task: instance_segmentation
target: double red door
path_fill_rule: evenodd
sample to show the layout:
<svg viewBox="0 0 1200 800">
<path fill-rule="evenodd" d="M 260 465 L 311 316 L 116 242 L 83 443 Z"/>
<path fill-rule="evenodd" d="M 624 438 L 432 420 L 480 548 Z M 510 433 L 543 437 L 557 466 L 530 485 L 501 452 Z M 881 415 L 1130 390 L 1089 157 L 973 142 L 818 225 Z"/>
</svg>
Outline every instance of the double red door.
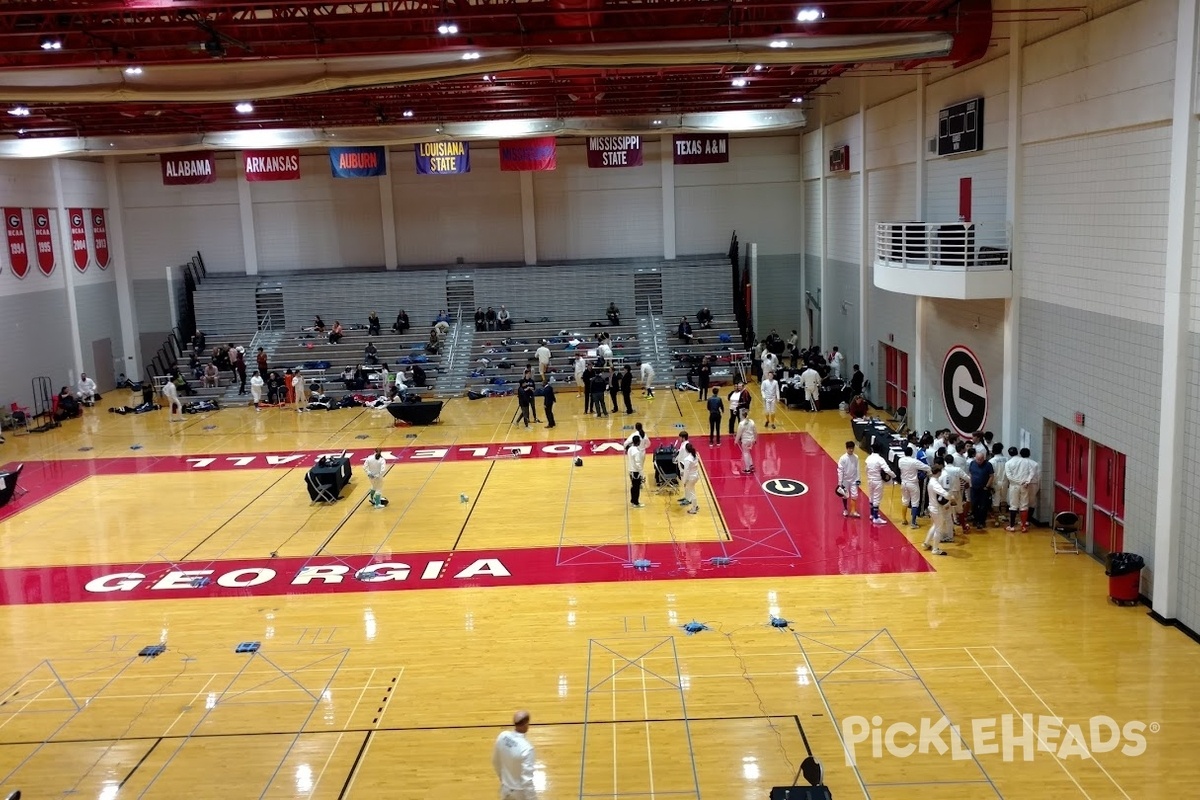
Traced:
<svg viewBox="0 0 1200 800">
<path fill-rule="evenodd" d="M 1092 553 L 1101 556 L 1123 549 L 1126 456 L 1069 429 L 1056 428 L 1055 436 L 1054 513 L 1069 511 L 1077 513 L 1084 522 L 1084 532 Z"/>
<path fill-rule="evenodd" d="M 881 357 L 884 363 L 885 387 L 885 407 L 893 412 L 902 407 L 907 408 L 909 404 L 908 354 L 881 342 L 880 346 Z"/>
</svg>

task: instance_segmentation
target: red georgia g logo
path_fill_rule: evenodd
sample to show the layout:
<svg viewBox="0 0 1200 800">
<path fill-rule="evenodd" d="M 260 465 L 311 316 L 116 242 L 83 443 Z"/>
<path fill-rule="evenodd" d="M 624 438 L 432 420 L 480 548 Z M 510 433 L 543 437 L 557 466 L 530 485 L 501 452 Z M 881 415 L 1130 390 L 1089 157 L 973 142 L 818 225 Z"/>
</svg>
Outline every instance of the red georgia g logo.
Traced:
<svg viewBox="0 0 1200 800">
<path fill-rule="evenodd" d="M 82 227 L 83 223 L 83 220 L 80 214 L 76 214 L 72 216 L 72 225 L 76 227 Z"/>
<path fill-rule="evenodd" d="M 15 215 L 10 215 L 8 218 L 8 227 L 12 229 L 16 229 L 20 227 L 21 221 L 19 216 Z"/>
<path fill-rule="evenodd" d="M 38 215 L 35 221 L 36 225 L 43 228 L 48 225 L 48 218 L 44 215 Z"/>
</svg>

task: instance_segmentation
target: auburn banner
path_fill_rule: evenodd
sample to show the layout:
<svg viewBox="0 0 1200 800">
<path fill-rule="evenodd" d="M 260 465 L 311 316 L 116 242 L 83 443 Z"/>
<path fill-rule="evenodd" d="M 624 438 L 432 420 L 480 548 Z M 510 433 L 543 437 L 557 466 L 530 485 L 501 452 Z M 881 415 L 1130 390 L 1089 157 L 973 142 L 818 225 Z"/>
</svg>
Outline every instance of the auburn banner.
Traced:
<svg viewBox="0 0 1200 800">
<path fill-rule="evenodd" d="M 85 272 L 90 261 L 87 243 L 84 210 L 80 208 L 67 209 L 69 223 L 72 249 L 74 264 L 80 272 Z"/>
<path fill-rule="evenodd" d="M 500 167 L 502 171 L 552 171 L 556 169 L 556 139 L 552 136 L 528 139 L 512 140 L 503 140 L 499 142 Z"/>
<path fill-rule="evenodd" d="M 49 209 L 41 208 L 32 209 L 35 247 L 38 265 L 41 271 L 48 276 L 53 272 L 55 265 L 55 259 L 50 221 Z"/>
<path fill-rule="evenodd" d="M 23 278 L 27 273 L 29 265 L 27 242 L 24 227 L 24 222 L 22 208 L 4 208 L 5 222 L 10 262 L 14 274 L 19 278 Z"/>
<path fill-rule="evenodd" d="M 641 136 L 610 136 L 608 137 L 588 137 L 586 141 L 588 168 L 598 168 L 634 167 L 644 165 Z"/>
<path fill-rule="evenodd" d="M 299 149 L 285 149 L 283 150 L 248 150 L 243 152 L 246 179 L 251 182 L 299 180 L 300 174 Z"/>
<path fill-rule="evenodd" d="M 109 262 L 109 250 L 107 238 L 105 213 L 105 209 L 91 209 L 91 215 L 94 250 L 96 262 L 101 270 L 107 269 Z"/>
<path fill-rule="evenodd" d="M 414 149 L 417 174 L 424 175 L 463 174 L 470 172 L 470 155 L 468 142 L 455 141 L 419 142 Z"/>
<path fill-rule="evenodd" d="M 351 147 L 331 148 L 329 152 L 333 177 L 338 178 L 361 178 L 381 176 L 386 175 L 386 167 L 385 150 L 383 146 Z"/>
<path fill-rule="evenodd" d="M 728 134 L 678 134 L 673 137 L 674 164 L 700 164 L 725 163 L 729 161 L 728 150 Z"/>
<path fill-rule="evenodd" d="M 160 155 L 163 185 L 187 185 L 212 183 L 216 181 L 215 154 L 211 151 L 197 151 Z"/>
</svg>

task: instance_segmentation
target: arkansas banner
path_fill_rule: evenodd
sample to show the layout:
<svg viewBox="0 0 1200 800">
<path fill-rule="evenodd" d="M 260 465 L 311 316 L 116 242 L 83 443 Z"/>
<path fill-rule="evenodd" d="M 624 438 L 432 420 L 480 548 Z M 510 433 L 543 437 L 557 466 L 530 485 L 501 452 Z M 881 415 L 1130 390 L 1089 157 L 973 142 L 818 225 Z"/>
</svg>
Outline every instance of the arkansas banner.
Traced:
<svg viewBox="0 0 1200 800">
<path fill-rule="evenodd" d="M 586 141 L 588 168 L 609 168 L 642 166 L 643 162 L 642 142 L 640 136 L 612 136 L 608 137 L 588 137 Z"/>
<path fill-rule="evenodd" d="M 299 180 L 300 174 L 299 149 L 285 149 L 283 150 L 248 150 L 243 152 L 246 179 L 251 182 Z"/>
<path fill-rule="evenodd" d="M 50 222 L 50 215 L 48 209 L 42 208 L 32 209 L 35 246 L 38 265 L 42 272 L 48 276 L 53 272 L 55 265 L 55 259 Z"/>
<path fill-rule="evenodd" d="M 215 156 L 211 150 L 159 155 L 163 185 L 189 185 L 214 183 L 216 179 Z"/>
<path fill-rule="evenodd" d="M 502 171 L 551 171 L 556 169 L 556 139 L 552 136 L 515 140 L 503 140 L 499 142 L 500 167 Z"/>
<path fill-rule="evenodd" d="M 673 136 L 673 144 L 674 164 L 695 164 L 725 163 L 729 161 L 728 150 L 728 134 L 678 134 Z"/>
<path fill-rule="evenodd" d="M 4 212 L 10 262 L 14 274 L 19 278 L 23 278 L 27 273 L 29 265 L 27 242 L 24 230 L 22 208 L 4 208 Z"/>
<path fill-rule="evenodd" d="M 89 254 L 87 244 L 84 212 L 82 208 L 72 208 L 67 210 L 69 222 L 73 258 L 75 265 L 80 272 L 85 272 L 89 264 Z"/>
<path fill-rule="evenodd" d="M 466 174 L 470 172 L 470 155 L 468 142 L 455 141 L 419 142 L 414 149 L 417 174 L 424 175 Z"/>
<path fill-rule="evenodd" d="M 96 262 L 101 270 L 107 269 L 109 262 L 109 249 L 107 239 L 105 209 L 91 209 L 91 216 L 94 248 Z"/>
<path fill-rule="evenodd" d="M 331 148 L 329 152 L 333 177 L 338 178 L 360 178 L 382 176 L 386 175 L 386 163 L 384 146 L 352 147 Z"/>
</svg>

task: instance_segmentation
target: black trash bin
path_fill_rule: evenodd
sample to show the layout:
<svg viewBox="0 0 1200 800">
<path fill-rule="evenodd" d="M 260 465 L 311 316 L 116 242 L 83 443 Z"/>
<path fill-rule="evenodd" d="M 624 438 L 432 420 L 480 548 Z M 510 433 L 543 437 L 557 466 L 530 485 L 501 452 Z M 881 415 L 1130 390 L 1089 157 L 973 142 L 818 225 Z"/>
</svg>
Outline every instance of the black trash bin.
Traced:
<svg viewBox="0 0 1200 800">
<path fill-rule="evenodd" d="M 1143 557 L 1133 553 L 1118 552 L 1109 554 L 1106 560 L 1106 574 L 1109 578 L 1109 598 L 1120 605 L 1139 603 L 1140 573 L 1145 565 Z"/>
</svg>

